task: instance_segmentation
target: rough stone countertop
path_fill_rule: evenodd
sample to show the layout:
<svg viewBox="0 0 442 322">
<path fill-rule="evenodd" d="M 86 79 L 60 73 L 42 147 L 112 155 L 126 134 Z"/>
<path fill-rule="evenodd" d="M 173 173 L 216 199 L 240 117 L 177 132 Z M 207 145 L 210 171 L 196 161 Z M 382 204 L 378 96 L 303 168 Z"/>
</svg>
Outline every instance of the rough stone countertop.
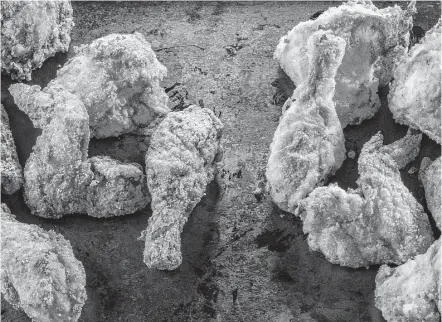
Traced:
<svg viewBox="0 0 442 322">
<path fill-rule="evenodd" d="M 294 87 L 271 57 L 280 38 L 299 22 L 307 20 L 313 13 L 341 3 L 323 2 L 160 2 L 73 2 L 75 24 L 70 51 L 66 54 L 58 54 L 33 73 L 33 84 L 45 86 L 73 53 L 72 47 L 111 33 L 141 32 L 153 46 L 159 60 L 168 68 L 168 76 L 163 83 L 175 107 L 180 108 L 193 101 L 215 111 L 225 125 L 224 138 L 224 161 L 216 180 L 209 187 L 206 195 L 193 212 L 183 232 L 183 265 L 171 272 L 148 269 L 142 261 L 144 243 L 136 239 L 146 226 L 151 212 L 149 207 L 132 215 L 108 219 L 96 219 L 82 215 L 50 220 L 32 216 L 24 203 L 21 192 L 1 196 L 19 221 L 36 224 L 63 234 L 73 245 L 75 255 L 86 269 L 88 301 L 84 306 L 80 322 L 144 321 L 383 321 L 380 312 L 374 306 L 374 289 L 377 266 L 366 269 L 351 269 L 329 264 L 321 254 L 309 251 L 300 220 L 273 205 L 268 195 L 256 192 L 265 186 L 264 173 L 271 140 L 278 123 L 282 104 Z M 407 128 L 394 122 L 386 104 L 387 87 L 381 90 L 382 106 L 376 117 L 345 129 L 346 149 L 356 151 L 356 159 L 347 159 L 332 180 L 342 187 L 354 187 L 357 176 L 357 158 L 364 143 L 379 130 L 383 130 L 386 145 L 405 135 Z M 15 106 L 7 88 L 12 82 L 9 77 L 2 75 L 1 100 L 8 112 L 21 164 L 25 163 L 41 130 L 34 129 L 28 117 Z M 91 140 L 89 155 L 106 154 L 118 159 L 136 161 L 144 165 L 144 154 L 149 142 L 143 137 L 126 135 L 117 139 Z M 424 155 L 433 159 L 440 155 L 440 147 L 424 135 L 421 152 L 418 158 L 402 171 L 402 178 L 418 200 L 425 206 L 424 192 L 411 168 L 418 167 Z M 440 16 L 440 2 L 419 2 L 415 23 L 427 31 Z M 2 322 L 30 321 L 23 312 L 15 310 L 2 299 Z M 383 7 L 394 3 L 381 1 L 378 6 Z"/>
</svg>

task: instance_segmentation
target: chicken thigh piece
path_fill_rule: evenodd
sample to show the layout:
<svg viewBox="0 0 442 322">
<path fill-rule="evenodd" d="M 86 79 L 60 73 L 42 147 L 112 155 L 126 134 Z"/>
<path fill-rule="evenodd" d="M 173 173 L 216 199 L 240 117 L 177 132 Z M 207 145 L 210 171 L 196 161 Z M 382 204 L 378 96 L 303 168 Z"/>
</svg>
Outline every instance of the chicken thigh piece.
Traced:
<svg viewBox="0 0 442 322">
<path fill-rule="evenodd" d="M 441 19 L 439 22 L 430 30 L 426 34 L 421 42 L 412 47 L 408 54 L 403 56 L 394 72 L 394 79 L 391 85 L 388 100 L 390 109 L 396 122 L 418 129 L 429 136 L 433 140 L 440 144 L 441 140 L 441 69 L 441 44 L 442 30 Z"/>
<path fill-rule="evenodd" d="M 421 163 L 419 174 L 419 178 L 422 183 L 424 187 L 425 192 L 425 196 L 428 208 L 432 215 L 434 219 L 439 230 L 442 230 L 441 223 L 442 210 L 441 203 L 441 190 L 442 180 L 441 161 L 441 157 L 437 158 L 436 160 L 432 161 L 428 158 L 424 157 Z"/>
<path fill-rule="evenodd" d="M 21 166 L 19 162 L 15 144 L 9 125 L 9 119 L 6 111 L 1 104 L 1 144 L 0 148 L 1 152 L 1 162 L 0 166 L 1 172 L 1 193 L 12 194 L 19 190 L 23 183 L 23 174 Z"/>
<path fill-rule="evenodd" d="M 98 39 L 87 45 L 83 45 L 75 48 L 76 55 L 65 64 L 57 73 L 57 77 L 49 83 L 47 87 L 42 90 L 39 86 L 34 85 L 16 84 L 10 86 L 9 90 L 12 95 L 17 106 L 30 117 L 35 127 L 43 127 L 53 115 L 55 106 L 53 94 L 54 88 L 62 87 L 68 92 L 78 97 L 88 111 L 91 136 L 99 138 L 112 137 L 157 125 L 158 118 L 163 116 L 170 111 L 167 105 L 168 97 L 160 83 L 167 72 L 166 67 L 159 62 L 150 45 L 140 33 L 133 34 L 111 34 Z"/>
<path fill-rule="evenodd" d="M 329 31 L 319 30 L 310 37 L 308 44 L 308 50 L 310 70 L 309 78 L 296 88 L 291 99 L 291 104 L 287 111 L 283 114 L 274 135 L 266 171 L 266 175 L 270 188 L 271 198 L 282 209 L 289 212 L 294 212 L 300 200 L 306 197 L 317 185 L 322 185 L 324 181 L 340 167 L 345 158 L 344 135 L 335 108 L 333 99 L 335 86 L 335 74 L 344 54 L 345 42 L 342 38 L 335 36 Z"/>
<path fill-rule="evenodd" d="M 439 322 L 441 319 L 442 305 L 440 277 L 441 273 L 442 261 L 440 243 L 440 238 L 428 249 L 426 253 L 419 255 L 403 264 L 397 267 L 393 268 L 386 265 L 381 266 L 376 277 L 375 302 L 375 306 L 381 310 L 384 318 L 389 322 L 408 322 L 412 321 L 427 322 Z"/>
<path fill-rule="evenodd" d="M 17 221 L 5 204 L 1 204 L 0 219 L 2 229 L 1 238 L 1 291 L 3 298 L 16 308 L 21 308 L 33 321 L 40 322 L 67 321 L 77 322 L 87 297 L 85 286 L 87 282 L 84 268 L 81 262 L 76 259 L 70 243 L 63 236 L 52 231 L 46 231 L 35 225 L 24 224 Z"/>
<path fill-rule="evenodd" d="M 140 165 L 136 164 L 125 164 L 107 157 L 100 156 L 88 159 L 88 147 L 90 138 L 88 113 L 82 102 L 74 95 L 67 92 L 59 86 L 53 93 L 55 98 L 54 112 L 48 124 L 43 128 L 43 132 L 38 138 L 31 154 L 26 163 L 24 171 L 24 199 L 33 214 L 48 218 L 58 218 L 68 214 L 84 213 L 96 217 L 105 217 L 129 214 L 145 207 L 149 201 L 145 176 Z"/>
<path fill-rule="evenodd" d="M 405 137 L 388 145 L 383 146 L 383 136 L 379 133 L 372 137 L 363 147 L 358 162 L 359 178 L 357 182 L 359 188 L 355 190 L 350 189 L 346 191 L 334 184 L 326 187 L 317 188 L 299 204 L 298 213 L 303 220 L 303 230 L 308 236 L 308 243 L 311 250 L 321 252 L 332 263 L 355 268 L 378 264 L 385 264 L 389 263 L 400 264 L 411 258 L 426 251 L 433 241 L 432 230 L 426 213 L 402 182 L 399 170 L 416 157 L 420 151 L 421 134 L 412 134 L 410 130 Z"/>
<path fill-rule="evenodd" d="M 314 20 L 309 20 L 298 24 L 285 36 L 281 38 L 274 55 L 283 69 L 297 86 L 304 82 L 309 76 L 308 45 L 308 39 L 315 32 L 319 30 L 330 30 L 333 34 L 342 38 L 346 41 L 346 46 L 344 56 L 335 76 L 336 85 L 334 99 L 338 116 L 343 129 L 350 124 L 360 124 L 363 120 L 373 117 L 380 107 L 380 102 L 377 92 L 379 86 L 385 86 L 390 82 L 395 64 L 399 58 L 406 53 L 409 41 L 409 32 L 412 27 L 412 15 L 416 12 L 413 0 L 406 11 L 397 6 L 378 9 L 370 0 L 351 0 L 338 7 L 333 7 L 322 13 Z"/>
<path fill-rule="evenodd" d="M 148 267 L 164 270 L 172 270 L 178 267 L 182 262 L 181 247 L 181 234 L 184 225 L 195 206 L 199 203 L 205 192 L 207 185 L 213 180 L 216 168 L 217 158 L 220 152 L 220 143 L 223 125 L 211 110 L 193 105 L 182 111 L 169 113 L 154 132 L 151 141 L 151 145 L 146 155 L 147 180 L 152 199 L 151 205 L 153 213 L 146 230 L 142 232 L 140 239 L 145 241 L 144 262 Z"/>
<path fill-rule="evenodd" d="M 74 25 L 73 20 L 73 12 L 70 1 L 63 0 L 49 1 L 44 1 L 2 1 L 1 6 L 1 70 L 11 75 L 11 79 L 24 80 L 31 80 L 31 76 L 32 70 L 41 67 L 44 61 L 58 52 L 67 52 L 71 41 L 70 33 Z"/>
</svg>

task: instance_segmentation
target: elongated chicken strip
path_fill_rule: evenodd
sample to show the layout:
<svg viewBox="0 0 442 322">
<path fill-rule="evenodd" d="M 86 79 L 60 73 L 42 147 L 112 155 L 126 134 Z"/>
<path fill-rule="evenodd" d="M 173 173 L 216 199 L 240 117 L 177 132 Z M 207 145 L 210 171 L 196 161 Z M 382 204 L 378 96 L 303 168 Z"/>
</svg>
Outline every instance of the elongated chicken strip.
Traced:
<svg viewBox="0 0 442 322">
<path fill-rule="evenodd" d="M 337 7 L 331 8 L 321 14 L 314 20 L 309 20 L 298 24 L 285 36 L 281 38 L 274 55 L 283 69 L 297 86 L 304 82 L 309 76 L 308 40 L 311 35 L 319 30 L 330 30 L 335 35 L 344 39 L 346 43 L 344 56 L 335 76 L 336 86 L 334 97 L 337 113 L 343 129 L 349 124 L 359 124 L 365 119 L 372 118 L 381 106 L 377 92 L 379 86 L 386 86 L 392 78 L 393 69 L 398 59 L 407 52 L 409 40 L 409 32 L 412 27 L 412 14 L 416 12 L 414 0 L 406 11 L 397 6 L 378 9 L 370 0 L 352 0 Z"/>
<path fill-rule="evenodd" d="M 390 109 L 396 122 L 418 129 L 429 136 L 433 140 L 440 144 L 441 142 L 441 81 L 442 70 L 441 59 L 441 45 L 442 29 L 441 20 L 429 31 L 428 31 L 423 39 L 411 49 L 409 53 L 403 56 L 394 73 L 394 80 L 391 85 L 388 100 Z"/>
<path fill-rule="evenodd" d="M 189 215 L 204 195 L 207 185 L 213 180 L 216 168 L 217 157 L 220 152 L 220 142 L 223 126 L 219 119 L 209 109 L 191 106 L 181 112 L 171 112 L 160 124 L 153 134 L 150 147 L 146 154 L 147 182 L 152 198 L 151 206 L 153 211 L 147 229 L 143 231 L 139 239 L 145 240 L 144 261 L 148 267 L 166 270 L 172 270 L 178 267 L 182 262 L 181 247 L 181 233 Z"/>
<path fill-rule="evenodd" d="M 363 147 L 358 162 L 359 178 L 357 182 L 359 188 L 355 190 L 350 189 L 346 191 L 335 185 L 317 188 L 305 199 L 301 202 L 298 210 L 304 224 L 303 229 L 304 233 L 308 234 L 308 243 L 311 250 L 322 252 L 327 259 L 333 263 L 356 268 L 377 264 L 385 264 L 389 263 L 400 264 L 417 255 L 425 252 L 433 241 L 432 230 L 426 213 L 402 182 L 399 170 L 416 157 L 420 151 L 421 134 L 413 134 L 409 131 L 405 137 L 388 145 L 383 146 L 383 136 L 379 133 L 372 137 Z"/>
<path fill-rule="evenodd" d="M 73 322 L 78 321 L 83 306 L 87 298 L 85 286 L 86 282 L 85 271 L 81 262 L 76 259 L 70 243 L 62 236 L 52 231 L 46 231 L 35 225 L 24 224 L 17 221 L 5 204 L 1 204 L 0 219 L 2 231 L 1 236 L 1 292 L 4 299 L 17 308 L 21 308 L 33 321 L 40 322 L 69 321 Z"/>
<path fill-rule="evenodd" d="M 335 36 L 329 31 L 319 30 L 311 36 L 308 43 L 308 50 L 310 70 L 309 78 L 296 89 L 291 100 L 290 106 L 282 117 L 274 135 L 266 172 L 266 176 L 270 186 L 270 192 L 273 200 L 281 209 L 293 213 L 299 202 L 309 194 L 317 185 L 322 185 L 324 181 L 340 167 L 345 157 L 344 137 L 338 117 L 336 113 L 333 98 L 335 91 L 335 75 L 344 54 L 345 42 L 342 38 Z"/>
</svg>

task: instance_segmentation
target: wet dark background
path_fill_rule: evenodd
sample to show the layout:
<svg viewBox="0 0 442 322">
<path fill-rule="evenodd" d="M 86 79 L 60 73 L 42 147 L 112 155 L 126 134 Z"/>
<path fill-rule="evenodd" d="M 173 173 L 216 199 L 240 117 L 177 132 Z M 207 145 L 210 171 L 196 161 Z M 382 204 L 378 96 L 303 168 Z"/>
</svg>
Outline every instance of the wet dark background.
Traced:
<svg viewBox="0 0 442 322">
<path fill-rule="evenodd" d="M 79 321 L 345 321 L 383 321 L 380 312 L 373 306 L 374 280 L 378 267 L 351 269 L 329 264 L 320 253 L 310 253 L 300 219 L 278 209 L 262 189 L 265 185 L 264 174 L 270 143 L 278 123 L 282 105 L 293 90 L 293 85 L 271 57 L 280 38 L 297 23 L 341 2 L 174 2 L 122 2 L 73 2 L 75 24 L 70 51 L 47 60 L 42 67 L 34 72 L 31 84 L 45 85 L 56 76 L 56 72 L 73 54 L 73 47 L 111 33 L 141 32 L 153 46 L 159 60 L 168 68 L 168 75 L 162 84 L 167 90 L 173 109 L 180 109 L 193 102 L 214 110 L 225 125 L 224 139 L 224 158 L 217 179 L 208 187 L 206 195 L 191 215 L 182 235 L 183 247 L 183 265 L 171 272 L 148 269 L 142 261 L 143 242 L 136 241 L 151 215 L 150 207 L 131 215 L 117 218 L 97 219 L 83 215 L 69 216 L 59 220 L 48 220 L 31 215 L 19 192 L 11 196 L 2 195 L 2 201 L 8 205 L 19 221 L 36 224 L 63 234 L 72 244 L 76 256 L 86 269 L 88 300 Z M 386 145 L 405 135 L 407 128 L 394 123 L 387 104 L 388 87 L 380 90 L 382 108 L 373 119 L 345 128 L 346 148 L 356 152 L 356 159 L 347 159 L 331 181 L 343 187 L 355 187 L 357 176 L 357 158 L 363 144 L 377 132 L 382 130 Z M 26 115 L 18 110 L 7 90 L 12 81 L 2 73 L 1 100 L 8 113 L 21 164 L 25 164 L 40 131 L 34 128 Z M 91 140 L 89 155 L 103 154 L 143 164 L 149 138 L 126 134 L 118 139 Z M 401 172 L 402 178 L 415 197 L 426 207 L 424 193 L 413 167 L 418 168 L 424 155 L 434 159 L 440 155 L 440 146 L 424 135 L 420 155 Z M 427 32 L 440 18 L 440 2 L 419 2 L 415 23 Z M 30 321 L 23 312 L 15 310 L 2 299 L 2 321 Z M 395 2 L 376 2 L 377 7 L 389 6 Z"/>
</svg>

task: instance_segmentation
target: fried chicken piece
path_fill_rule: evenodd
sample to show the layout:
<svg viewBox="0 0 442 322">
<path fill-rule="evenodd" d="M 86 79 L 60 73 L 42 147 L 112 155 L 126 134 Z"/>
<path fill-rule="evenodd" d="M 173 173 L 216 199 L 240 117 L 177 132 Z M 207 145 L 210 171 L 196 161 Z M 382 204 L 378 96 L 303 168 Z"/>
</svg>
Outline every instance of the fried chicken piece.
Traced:
<svg viewBox="0 0 442 322">
<path fill-rule="evenodd" d="M 140 240 L 145 240 L 144 261 L 148 267 L 166 270 L 172 270 L 178 267 L 182 262 L 181 247 L 181 233 L 189 215 L 204 195 L 207 185 L 213 180 L 216 168 L 217 156 L 220 152 L 220 142 L 223 126 L 219 119 L 210 110 L 193 105 L 182 111 L 169 113 L 154 132 L 151 141 L 151 145 L 146 155 L 147 180 L 152 199 L 151 205 L 153 212 L 146 230 L 142 232 Z"/>
<path fill-rule="evenodd" d="M 42 322 L 65 321 L 77 321 L 80 317 L 82 308 L 87 298 L 86 289 L 86 276 L 82 263 L 76 259 L 70 243 L 63 236 L 52 231 L 46 231 L 35 225 L 24 224 L 17 221 L 5 204 L 1 204 L 0 217 L 2 230 L 1 239 L 1 291 L 4 299 L 17 308 L 21 308 L 34 321 Z"/>
<path fill-rule="evenodd" d="M 440 238 L 423 254 L 416 256 L 412 261 L 411 259 L 404 264 L 395 268 L 391 268 L 385 265 L 381 266 L 376 277 L 375 302 L 376 307 L 381 310 L 384 318 L 390 322 L 408 322 L 412 321 L 427 322 L 439 322 L 441 318 L 442 307 L 441 288 L 440 280 L 442 259 L 441 255 Z"/>
<path fill-rule="evenodd" d="M 303 230 L 308 236 L 308 243 L 312 251 L 321 251 L 330 262 L 344 266 L 357 268 L 374 264 L 384 264 L 389 263 L 400 264 L 413 257 L 426 251 L 433 241 L 431 227 L 427 216 L 422 207 L 412 195 L 402 182 L 399 170 L 415 158 L 419 152 L 421 140 L 421 134 L 412 134 L 410 130 L 405 137 L 390 144 L 383 146 L 383 136 L 379 133 L 373 136 L 363 147 L 358 162 L 359 178 L 357 182 L 359 188 L 355 190 L 349 189 L 347 192 L 336 185 L 332 185 L 315 189 L 308 197 L 301 202 L 297 211 L 303 220 Z"/>
<path fill-rule="evenodd" d="M 343 128 L 350 124 L 360 124 L 363 120 L 373 117 L 380 107 L 380 101 L 377 93 L 378 87 L 387 85 L 392 78 L 393 68 L 398 58 L 406 53 L 409 40 L 409 32 L 412 27 L 412 14 L 416 12 L 414 0 L 410 5 L 408 10 L 404 11 L 398 6 L 381 9 L 376 8 L 370 0 L 354 0 L 337 7 L 331 8 L 321 14 L 314 20 L 309 20 L 298 24 L 285 36 L 281 38 L 274 55 L 283 69 L 297 86 L 302 83 L 309 77 L 308 50 L 308 40 L 311 35 L 318 30 L 331 30 L 333 34 L 342 38 L 346 41 L 345 54 L 335 76 L 336 85 L 334 99 L 338 116 Z"/>
<path fill-rule="evenodd" d="M 149 201 L 145 176 L 140 165 L 136 164 L 125 164 L 107 157 L 95 157 L 88 160 L 87 153 L 90 135 L 88 114 L 84 106 L 77 96 L 69 93 L 60 87 L 51 89 L 56 102 L 51 120 L 43 129 L 25 166 L 24 173 L 25 182 L 24 189 L 24 198 L 32 213 L 41 217 L 58 218 L 66 214 L 83 213 L 96 217 L 105 217 L 129 214 L 145 207 Z"/>
<path fill-rule="evenodd" d="M 266 176 L 269 183 L 272 199 L 281 209 L 293 213 L 299 202 L 304 198 L 316 187 L 321 184 L 340 167 L 345 157 L 344 137 L 338 117 L 336 113 L 333 99 L 335 84 L 335 74 L 344 54 L 345 42 L 342 38 L 335 36 L 329 31 L 319 30 L 311 36 L 308 43 L 308 51 L 310 66 L 309 78 L 296 88 L 291 99 L 291 105 L 283 115 L 275 132 L 266 171 Z"/>
<path fill-rule="evenodd" d="M 424 157 L 421 163 L 419 174 L 419 179 L 423 184 L 428 208 L 432 215 L 434 219 L 439 230 L 442 230 L 441 223 L 441 214 L 442 210 L 441 203 L 441 188 L 442 182 L 441 159 L 440 157 L 433 161 L 426 157 Z"/>
<path fill-rule="evenodd" d="M 440 144 L 441 142 L 441 33 L 442 29 L 441 20 L 429 31 L 428 31 L 423 39 L 410 50 L 408 54 L 403 56 L 400 62 L 394 72 L 394 80 L 391 85 L 388 100 L 390 109 L 396 122 L 418 129 L 429 136 L 433 140 Z"/>
<path fill-rule="evenodd" d="M 44 61 L 58 52 L 67 52 L 71 41 L 70 33 L 74 25 L 72 16 L 73 12 L 70 1 L 62 0 L 55 1 L 2 1 L 1 6 L 1 70 L 10 74 L 12 79 L 23 80 L 31 80 L 31 76 L 32 70 L 41 67 Z"/>
<path fill-rule="evenodd" d="M 1 104 L 1 163 L 0 167 L 1 171 L 1 193 L 12 194 L 19 190 L 23 183 L 23 175 L 21 166 L 19 162 L 14 141 L 9 125 L 9 119 L 6 111 Z"/>
<path fill-rule="evenodd" d="M 140 33 L 133 34 L 111 34 L 93 41 L 90 45 L 83 45 L 76 48 L 76 55 L 70 60 L 57 72 L 57 77 L 41 92 L 41 87 L 22 84 L 11 85 L 9 89 L 18 107 L 30 116 L 35 127 L 42 127 L 53 115 L 55 105 L 51 93 L 53 87 L 62 87 L 79 98 L 88 111 L 91 131 L 91 136 L 99 138 L 110 137 L 137 131 L 137 129 L 157 125 L 156 120 L 170 111 L 167 106 L 168 96 L 159 84 L 167 72 L 166 67 L 159 62 L 150 45 Z"/>
<path fill-rule="evenodd" d="M 105 156 L 97 156 L 89 159 L 88 161 L 94 174 L 94 177 L 88 188 L 87 194 L 86 213 L 95 217 L 106 217 L 115 216 L 133 213 L 147 206 L 150 201 L 150 197 L 147 190 L 146 177 L 140 164 L 134 163 L 123 163 Z"/>
</svg>

